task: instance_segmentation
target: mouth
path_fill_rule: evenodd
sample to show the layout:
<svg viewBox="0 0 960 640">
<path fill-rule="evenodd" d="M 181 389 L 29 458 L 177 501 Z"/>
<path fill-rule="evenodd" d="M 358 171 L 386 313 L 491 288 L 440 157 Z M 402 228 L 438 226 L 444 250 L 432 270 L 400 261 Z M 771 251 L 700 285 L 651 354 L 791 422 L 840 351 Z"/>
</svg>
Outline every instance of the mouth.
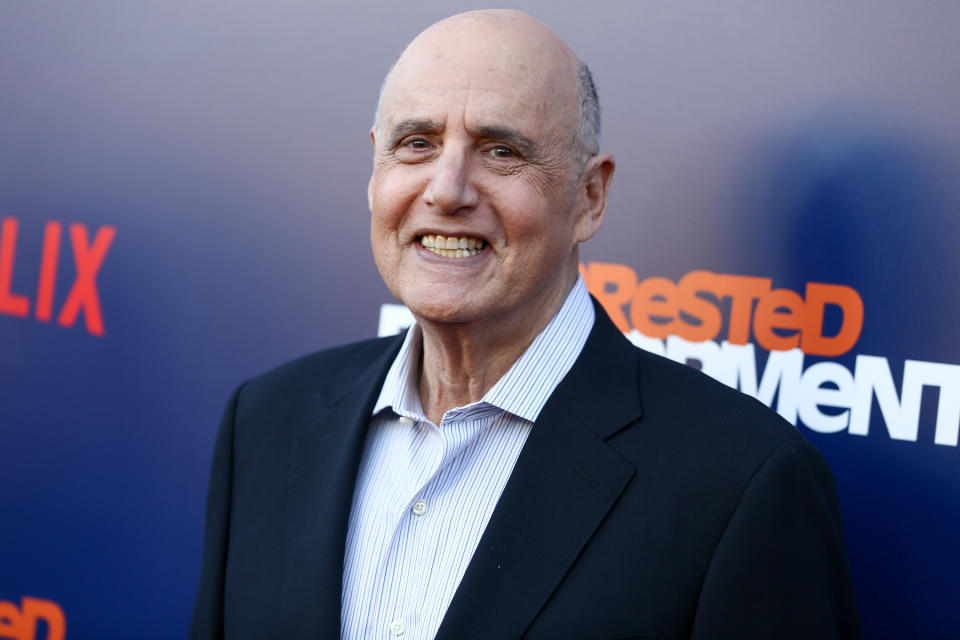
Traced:
<svg viewBox="0 0 960 640">
<path fill-rule="evenodd" d="M 466 236 L 423 235 L 418 238 L 420 245 L 431 252 L 446 258 L 465 258 L 477 255 L 487 246 L 485 241 L 474 237 Z"/>
</svg>

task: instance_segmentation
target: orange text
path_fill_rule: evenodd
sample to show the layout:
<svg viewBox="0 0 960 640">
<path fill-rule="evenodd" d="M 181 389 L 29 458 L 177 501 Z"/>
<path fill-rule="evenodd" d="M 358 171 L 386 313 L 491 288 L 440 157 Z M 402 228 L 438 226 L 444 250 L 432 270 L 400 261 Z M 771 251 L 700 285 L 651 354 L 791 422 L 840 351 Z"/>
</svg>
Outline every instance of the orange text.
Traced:
<svg viewBox="0 0 960 640">
<path fill-rule="evenodd" d="M 675 282 L 665 277 L 652 277 L 639 281 L 635 271 L 627 265 L 593 262 L 580 267 L 589 291 L 597 298 L 618 328 L 625 333 L 633 329 L 649 337 L 660 338 L 676 335 L 693 342 L 717 339 L 726 320 L 728 342 L 739 345 L 746 344 L 752 335 L 757 344 L 768 351 L 780 351 L 798 348 L 810 355 L 837 356 L 850 350 L 858 339 L 863 325 L 864 311 L 862 299 L 854 289 L 843 285 L 808 282 L 803 295 L 788 289 L 774 289 L 770 278 L 720 274 L 707 271 L 692 271 Z M 842 323 L 835 335 L 824 335 L 824 317 L 829 304 L 838 307 L 842 313 Z"/>
<path fill-rule="evenodd" d="M 47 628 L 46 640 L 64 640 L 66 629 L 65 617 L 60 607 L 55 603 L 45 600 L 27 597 L 22 597 L 19 609 L 14 603 L 0 600 L 0 638 L 14 640 L 38 640 L 37 635 L 38 621 L 45 621 Z"/>
</svg>

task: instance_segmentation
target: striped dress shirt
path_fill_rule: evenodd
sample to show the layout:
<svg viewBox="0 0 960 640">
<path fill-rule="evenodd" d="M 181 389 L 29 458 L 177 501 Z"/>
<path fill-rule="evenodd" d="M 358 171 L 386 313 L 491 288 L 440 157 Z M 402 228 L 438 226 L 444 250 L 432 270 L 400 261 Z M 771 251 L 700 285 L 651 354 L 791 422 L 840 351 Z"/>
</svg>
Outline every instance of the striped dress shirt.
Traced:
<svg viewBox="0 0 960 640">
<path fill-rule="evenodd" d="M 418 325 L 411 328 L 386 377 L 371 419 L 354 494 L 345 552 L 341 618 L 342 638 L 349 640 L 433 639 L 512 471 L 519 454 L 541 409 L 580 353 L 594 322 L 594 310 L 582 278 L 578 279 L 560 310 L 522 355 L 479 401 L 447 411 L 436 426 L 423 413 L 417 389 L 422 338 Z"/>
</svg>

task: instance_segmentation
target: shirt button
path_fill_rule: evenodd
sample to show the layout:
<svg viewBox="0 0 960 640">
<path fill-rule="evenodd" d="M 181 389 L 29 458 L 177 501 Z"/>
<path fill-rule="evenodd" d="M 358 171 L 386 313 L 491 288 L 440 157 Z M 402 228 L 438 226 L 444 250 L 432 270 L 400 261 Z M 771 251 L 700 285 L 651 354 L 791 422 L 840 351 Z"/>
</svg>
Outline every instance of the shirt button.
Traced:
<svg viewBox="0 0 960 640">
<path fill-rule="evenodd" d="M 392 634 L 396 636 L 402 636 L 405 630 L 405 625 L 401 619 L 397 619 L 390 623 L 389 629 Z"/>
<path fill-rule="evenodd" d="M 414 424 L 414 420 L 406 416 L 402 416 L 398 419 L 400 423 L 406 425 L 410 425 Z"/>
<path fill-rule="evenodd" d="M 419 500 L 414 502 L 411 509 L 414 514 L 418 516 L 421 516 L 425 514 L 427 510 L 427 505 L 423 500 Z"/>
</svg>

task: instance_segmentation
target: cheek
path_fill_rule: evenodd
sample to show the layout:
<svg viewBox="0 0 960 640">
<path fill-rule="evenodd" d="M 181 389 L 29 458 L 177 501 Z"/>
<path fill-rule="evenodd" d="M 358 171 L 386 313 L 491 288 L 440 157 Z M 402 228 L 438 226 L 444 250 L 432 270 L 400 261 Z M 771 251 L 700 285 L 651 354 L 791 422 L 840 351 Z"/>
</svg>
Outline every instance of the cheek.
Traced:
<svg viewBox="0 0 960 640">
<path fill-rule="evenodd" d="M 371 183 L 370 196 L 370 208 L 375 226 L 396 227 L 402 222 L 407 212 L 416 202 L 422 190 L 418 177 L 409 172 L 396 169 L 379 175 L 375 175 Z"/>
<path fill-rule="evenodd" d="M 509 236 L 516 240 L 536 240 L 537 246 L 545 247 L 560 244 L 569 244 L 568 240 L 572 237 L 570 203 L 562 198 L 543 197 L 534 190 L 528 188 L 523 190 L 512 190 L 512 193 L 503 193 L 501 201 L 510 209 L 509 220 L 504 221 Z"/>
</svg>

